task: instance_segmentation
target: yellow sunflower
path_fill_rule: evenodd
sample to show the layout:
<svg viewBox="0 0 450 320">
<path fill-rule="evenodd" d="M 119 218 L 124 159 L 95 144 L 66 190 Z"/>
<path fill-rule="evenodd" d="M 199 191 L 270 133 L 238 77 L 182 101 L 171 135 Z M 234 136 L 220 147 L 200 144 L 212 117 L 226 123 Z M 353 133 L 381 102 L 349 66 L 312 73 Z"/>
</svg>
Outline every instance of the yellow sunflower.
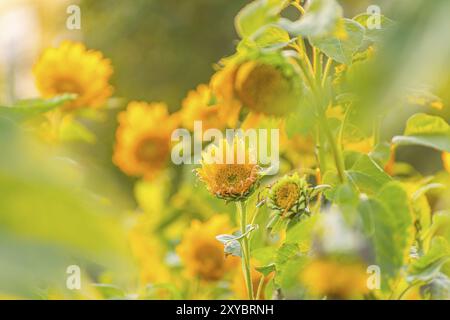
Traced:
<svg viewBox="0 0 450 320">
<path fill-rule="evenodd" d="M 313 295 L 320 297 L 326 296 L 330 299 L 346 299 L 361 298 L 363 294 L 368 293 L 367 278 L 366 268 L 363 263 L 350 261 L 340 261 L 329 259 L 316 259 L 307 265 L 301 274 L 301 279 L 303 283 Z"/>
<path fill-rule="evenodd" d="M 249 61 L 242 64 L 237 71 L 235 87 L 237 95 L 242 104 L 254 112 L 277 116 L 282 116 L 295 110 L 298 105 L 299 97 L 299 92 L 292 79 L 287 76 L 281 69 L 276 66 L 270 64 L 257 61 Z"/>
<path fill-rule="evenodd" d="M 194 121 L 202 121 L 202 126 L 203 130 L 214 128 L 221 130 L 228 127 L 231 128 L 235 127 L 238 119 L 240 108 L 239 102 L 235 100 L 224 100 L 214 96 L 209 86 L 201 83 L 195 90 L 190 91 L 182 103 L 181 115 L 183 127 L 193 131 Z"/>
<path fill-rule="evenodd" d="M 119 125 L 116 134 L 116 142 L 114 150 L 113 161 L 122 171 L 131 176 L 142 176 L 147 179 L 153 179 L 159 172 L 165 168 L 169 159 L 171 150 L 171 133 L 177 128 L 179 120 L 178 114 L 169 115 L 166 104 L 161 103 L 130 102 L 125 111 L 121 112 L 118 117 Z"/>
<path fill-rule="evenodd" d="M 256 163 L 256 160 L 246 147 L 245 142 L 236 137 L 231 144 L 225 139 L 221 140 L 218 145 L 213 145 L 202 153 L 201 168 L 196 170 L 199 179 L 204 182 L 209 192 L 218 197 L 230 201 L 239 201 L 247 198 L 255 189 L 258 183 L 259 177 L 259 167 Z"/>
<path fill-rule="evenodd" d="M 221 279 L 231 270 L 239 265 L 239 258 L 232 256 L 225 256 L 223 246 L 216 238 L 217 235 L 222 234 L 229 233 L 231 228 L 228 217 L 223 215 L 216 215 L 209 220 L 203 223 L 197 220 L 192 221 L 190 227 L 184 234 L 181 242 L 176 249 L 186 269 L 188 276 L 197 277 L 205 281 L 216 281 Z"/>
<path fill-rule="evenodd" d="M 164 261 L 164 251 L 160 242 L 156 237 L 152 236 L 152 231 L 151 226 L 144 215 L 140 215 L 132 229 L 130 230 L 129 237 L 130 248 L 139 268 L 140 280 L 141 285 L 145 286 L 151 283 L 167 283 L 170 278 L 170 273 Z"/>
<path fill-rule="evenodd" d="M 101 107 L 112 94 L 114 88 L 108 83 L 113 72 L 110 60 L 104 58 L 101 52 L 92 50 L 87 50 L 84 44 L 65 41 L 57 48 L 50 48 L 45 50 L 33 68 L 36 85 L 42 96 L 46 98 L 50 98 L 65 93 L 70 93 L 77 94 L 78 98 L 65 106 L 66 108 L 71 109 L 83 107 Z"/>
</svg>

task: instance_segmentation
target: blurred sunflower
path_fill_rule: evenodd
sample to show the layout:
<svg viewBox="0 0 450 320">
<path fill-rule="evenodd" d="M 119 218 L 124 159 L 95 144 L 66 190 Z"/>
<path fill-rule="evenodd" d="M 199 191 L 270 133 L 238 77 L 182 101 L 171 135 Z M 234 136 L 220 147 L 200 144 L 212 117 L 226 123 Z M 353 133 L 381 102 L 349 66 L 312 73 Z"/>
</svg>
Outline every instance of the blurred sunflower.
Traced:
<svg viewBox="0 0 450 320">
<path fill-rule="evenodd" d="M 298 105 L 301 94 L 301 82 L 300 78 L 289 61 L 281 55 L 273 53 L 250 59 L 247 58 L 231 59 L 225 63 L 225 67 L 217 72 L 212 78 L 210 84 L 214 93 L 218 96 L 226 100 L 239 100 L 242 105 L 253 112 L 276 116 L 283 116 L 295 110 Z"/>
<path fill-rule="evenodd" d="M 288 76 L 278 67 L 270 64 L 257 61 L 248 61 L 241 65 L 236 75 L 236 84 L 235 86 L 237 95 L 244 105 L 252 111 L 269 115 L 282 116 L 292 112 L 298 106 L 299 96 L 299 91 L 292 78 Z"/>
<path fill-rule="evenodd" d="M 205 281 L 216 281 L 221 279 L 231 270 L 239 265 L 239 258 L 232 256 L 225 256 L 223 249 L 223 245 L 216 239 L 217 235 L 230 232 L 231 227 L 228 217 L 223 215 L 216 215 L 209 220 L 203 223 L 197 220 L 192 221 L 190 227 L 185 232 L 181 241 L 176 250 L 182 261 L 186 269 L 187 274 L 192 277 L 198 277 Z"/>
<path fill-rule="evenodd" d="M 36 85 L 41 94 L 45 98 L 50 98 L 65 93 L 70 93 L 77 94 L 77 99 L 65 105 L 66 109 L 71 109 L 83 107 L 101 107 L 112 94 L 114 88 L 108 83 L 113 72 L 110 60 L 104 58 L 101 52 L 87 49 L 82 43 L 76 43 L 69 41 L 65 41 L 57 48 L 50 48 L 45 50 L 33 68 Z"/>
<path fill-rule="evenodd" d="M 179 115 L 175 114 L 169 115 L 167 106 L 161 103 L 132 102 L 128 104 L 126 111 L 121 112 L 118 117 L 119 126 L 116 133 L 116 142 L 114 150 L 113 161 L 122 171 L 131 176 L 142 176 L 149 180 L 154 178 L 165 168 L 170 157 L 171 137 L 172 132 L 177 128 L 179 121 Z"/>
<path fill-rule="evenodd" d="M 259 179 L 259 167 L 256 163 L 256 160 L 246 147 L 245 142 L 238 138 L 234 138 L 233 142 L 229 143 L 226 139 L 221 140 L 218 145 L 213 145 L 202 153 L 201 168 L 196 170 L 198 176 L 201 181 L 205 183 L 208 191 L 219 198 L 229 201 L 239 201 L 247 198 L 256 189 Z M 231 150 L 234 158 L 227 162 L 227 156 Z M 242 159 L 239 158 L 242 154 Z"/>
<path fill-rule="evenodd" d="M 234 100 L 224 100 L 214 96 L 209 86 L 201 83 L 195 90 L 190 90 L 187 96 L 182 103 L 181 115 L 183 127 L 192 131 L 194 126 L 194 121 L 202 121 L 202 128 L 205 130 L 212 128 L 222 129 L 235 127 L 239 117 L 240 105 L 238 101 Z"/>
<path fill-rule="evenodd" d="M 369 291 L 367 284 L 367 275 L 365 266 L 361 262 L 347 261 L 340 261 L 329 259 L 316 259 L 309 263 L 305 268 L 301 274 L 301 280 L 303 283 L 313 295 L 321 297 L 325 296 L 331 299 L 349 299 L 360 298 Z"/>
<path fill-rule="evenodd" d="M 139 216 L 129 234 L 129 240 L 132 253 L 135 258 L 139 268 L 140 276 L 140 282 L 143 287 L 151 283 L 165 283 L 169 281 L 170 277 L 169 271 L 164 261 L 164 251 L 158 238 L 152 236 L 152 231 L 149 223 L 145 216 Z"/>
</svg>

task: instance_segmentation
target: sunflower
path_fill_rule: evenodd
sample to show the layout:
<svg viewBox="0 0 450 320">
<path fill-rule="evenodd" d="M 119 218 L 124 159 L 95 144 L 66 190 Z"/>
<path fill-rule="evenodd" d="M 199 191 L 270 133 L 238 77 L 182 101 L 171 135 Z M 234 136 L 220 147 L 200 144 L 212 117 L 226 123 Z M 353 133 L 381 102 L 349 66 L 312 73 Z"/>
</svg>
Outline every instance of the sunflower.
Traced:
<svg viewBox="0 0 450 320">
<path fill-rule="evenodd" d="M 215 215 L 209 220 L 203 223 L 197 220 L 192 221 L 188 230 L 186 230 L 181 241 L 176 250 L 182 261 L 186 269 L 188 276 L 197 277 L 205 281 L 216 281 L 222 279 L 227 273 L 238 265 L 239 258 L 231 256 L 225 256 L 222 244 L 215 238 L 219 234 L 229 233 L 231 228 L 228 217 L 223 215 Z"/>
<path fill-rule="evenodd" d="M 215 95 L 227 101 L 238 100 L 242 106 L 248 108 L 249 111 L 274 116 L 283 116 L 295 110 L 298 105 L 302 91 L 301 78 L 290 60 L 278 53 L 269 53 L 256 56 L 253 55 L 236 57 L 226 60 L 222 69 L 216 72 L 211 79 L 210 85 Z"/>
<path fill-rule="evenodd" d="M 77 95 L 77 99 L 66 104 L 66 109 L 71 109 L 83 107 L 101 107 L 112 94 L 113 90 L 112 86 L 108 83 L 113 71 L 110 60 L 104 58 L 101 52 L 92 50 L 87 50 L 84 44 L 65 41 L 57 48 L 50 48 L 45 50 L 33 68 L 36 85 L 42 96 L 46 98 L 50 98 L 65 93 L 72 93 Z"/>
<path fill-rule="evenodd" d="M 235 127 L 238 119 L 240 108 L 239 102 L 235 100 L 224 100 L 214 96 L 209 86 L 201 83 L 195 90 L 190 91 L 182 103 L 181 115 L 183 127 L 193 131 L 194 121 L 202 121 L 203 131 L 211 128 L 224 129 L 227 127 Z"/>
<path fill-rule="evenodd" d="M 314 195 L 314 189 L 309 186 L 305 178 L 300 178 L 298 174 L 294 173 L 293 175 L 281 177 L 270 189 L 268 197 L 268 207 L 278 212 L 283 217 L 293 217 L 296 215 L 309 212 L 308 205 L 309 207 L 309 202 Z"/>
<path fill-rule="evenodd" d="M 269 115 L 282 116 L 294 111 L 298 105 L 300 97 L 298 87 L 292 77 L 287 75 L 281 67 L 259 61 L 249 61 L 242 64 L 237 71 L 235 87 L 237 95 L 242 104 L 252 111 Z"/>
<path fill-rule="evenodd" d="M 345 299 L 360 298 L 369 291 L 367 284 L 367 276 L 365 265 L 358 261 L 340 261 L 333 259 L 319 259 L 314 260 L 307 265 L 301 274 L 301 279 L 303 283 L 313 295 L 320 297 L 326 296 L 331 299 Z"/>
<path fill-rule="evenodd" d="M 122 171 L 131 176 L 142 176 L 149 180 L 153 179 L 160 171 L 166 167 L 171 151 L 171 133 L 177 128 L 179 120 L 178 114 L 169 115 L 166 104 L 160 103 L 132 102 L 128 104 L 126 111 L 121 112 L 118 117 L 119 125 L 116 134 L 116 142 L 114 150 L 113 161 Z"/>
<path fill-rule="evenodd" d="M 239 201 L 247 198 L 256 189 L 259 179 L 259 166 L 257 165 L 252 153 L 247 149 L 243 140 L 235 137 L 231 144 L 225 139 L 221 140 L 218 145 L 213 145 L 207 150 L 202 153 L 201 168 L 196 170 L 198 176 L 201 181 L 205 183 L 208 191 L 219 198 L 229 201 Z M 231 158 L 230 152 L 232 152 L 233 159 L 226 159 Z"/>
<path fill-rule="evenodd" d="M 168 282 L 170 278 L 169 270 L 164 262 L 164 250 L 158 238 L 152 236 L 152 231 L 149 223 L 143 214 L 136 219 L 135 223 L 129 233 L 129 240 L 131 251 L 139 268 L 140 280 L 141 285 L 145 286 L 151 283 L 161 283 Z"/>
</svg>

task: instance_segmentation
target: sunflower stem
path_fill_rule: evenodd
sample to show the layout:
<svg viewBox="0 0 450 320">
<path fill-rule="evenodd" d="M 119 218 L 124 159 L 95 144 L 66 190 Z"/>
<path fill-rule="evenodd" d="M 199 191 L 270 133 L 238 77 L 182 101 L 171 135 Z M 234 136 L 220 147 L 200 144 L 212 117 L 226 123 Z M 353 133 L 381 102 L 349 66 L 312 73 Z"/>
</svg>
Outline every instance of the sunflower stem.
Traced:
<svg viewBox="0 0 450 320">
<path fill-rule="evenodd" d="M 256 295 L 255 300 L 261 300 L 260 298 L 262 291 L 263 286 L 264 286 L 265 277 L 262 273 L 261 276 L 258 286 Z"/>
<path fill-rule="evenodd" d="M 247 289 L 248 297 L 250 300 L 254 300 L 252 280 L 251 281 L 250 258 L 250 250 L 249 246 L 248 235 L 240 239 L 242 255 L 242 268 Z M 241 234 L 245 234 L 246 232 L 247 211 L 245 202 L 241 201 L 236 202 L 237 208 L 240 218 L 240 226 Z"/>
</svg>

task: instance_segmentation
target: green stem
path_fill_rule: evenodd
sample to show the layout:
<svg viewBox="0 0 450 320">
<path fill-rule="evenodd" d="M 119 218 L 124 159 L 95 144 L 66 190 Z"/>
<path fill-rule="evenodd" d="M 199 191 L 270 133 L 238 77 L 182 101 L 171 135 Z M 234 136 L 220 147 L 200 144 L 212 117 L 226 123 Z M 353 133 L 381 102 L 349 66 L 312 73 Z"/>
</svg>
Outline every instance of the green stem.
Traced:
<svg viewBox="0 0 450 320">
<path fill-rule="evenodd" d="M 341 151 L 341 150 L 337 144 L 336 140 L 328 124 L 328 122 L 323 111 L 322 110 L 322 115 L 319 116 L 321 124 L 322 129 L 324 130 L 328 140 L 330 143 L 331 148 L 339 178 L 341 183 L 345 183 L 346 179 L 345 174 L 345 168 L 343 158 Z"/>
<path fill-rule="evenodd" d="M 313 57 L 314 73 L 314 77 L 317 81 L 318 82 L 320 81 L 323 69 L 322 57 L 320 51 L 320 50 L 315 47 L 313 47 Z"/>
<path fill-rule="evenodd" d="M 264 285 L 265 277 L 262 273 L 261 276 L 258 286 L 256 295 L 255 299 L 258 300 L 260 300 L 261 292 Z"/>
<path fill-rule="evenodd" d="M 321 98 L 322 95 L 316 85 L 314 73 L 308 72 L 308 67 L 304 58 L 301 54 L 299 60 L 298 58 L 300 68 L 302 71 L 315 97 L 317 108 L 319 120 L 320 127 L 324 132 L 331 147 L 332 152 L 336 167 L 341 183 L 343 183 L 346 181 L 345 174 L 344 163 L 340 147 L 337 146 L 336 140 L 331 131 L 329 127 L 328 123 L 323 106 L 324 103 Z"/>
<path fill-rule="evenodd" d="M 323 88 L 324 87 L 325 87 L 326 82 L 333 63 L 333 60 L 330 58 L 328 58 L 324 71 L 321 84 Z"/>
<path fill-rule="evenodd" d="M 247 289 L 248 297 L 250 300 L 254 300 L 253 289 L 250 266 L 250 250 L 249 245 L 248 236 L 244 236 L 240 241 L 242 250 L 242 256 L 241 260 L 242 262 L 242 268 Z M 243 235 L 246 231 L 246 225 L 247 220 L 246 213 L 247 211 L 245 202 L 238 201 L 236 202 L 237 208 L 240 218 L 240 229 Z"/>
</svg>

